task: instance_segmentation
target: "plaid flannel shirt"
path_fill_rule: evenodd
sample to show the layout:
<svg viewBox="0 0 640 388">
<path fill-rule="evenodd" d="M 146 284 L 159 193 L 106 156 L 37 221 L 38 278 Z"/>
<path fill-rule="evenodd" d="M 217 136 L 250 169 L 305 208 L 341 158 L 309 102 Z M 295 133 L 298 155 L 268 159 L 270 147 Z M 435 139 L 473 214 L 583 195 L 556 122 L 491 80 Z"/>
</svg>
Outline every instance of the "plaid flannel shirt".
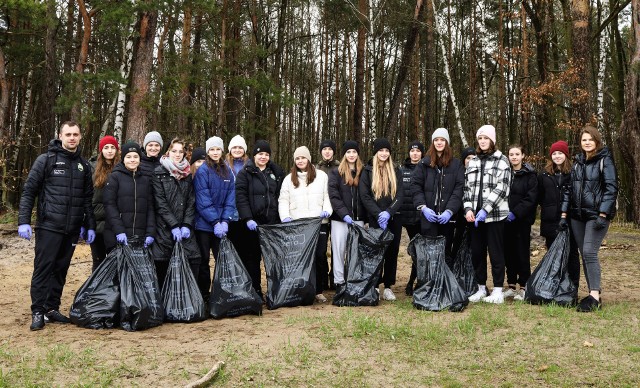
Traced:
<svg viewBox="0 0 640 388">
<path fill-rule="evenodd" d="M 465 184 L 463 194 L 463 203 L 465 214 L 471 209 L 475 214 L 478 203 L 479 195 L 482 195 L 482 207 L 487 213 L 486 223 L 504 220 L 509 214 L 508 198 L 510 189 L 510 184 L 512 177 L 510 165 L 506 156 L 505 156 L 498 150 L 486 158 L 484 171 L 483 188 L 483 192 L 479 194 L 480 184 L 481 160 L 476 156 L 470 161 L 465 173 Z"/>
</svg>

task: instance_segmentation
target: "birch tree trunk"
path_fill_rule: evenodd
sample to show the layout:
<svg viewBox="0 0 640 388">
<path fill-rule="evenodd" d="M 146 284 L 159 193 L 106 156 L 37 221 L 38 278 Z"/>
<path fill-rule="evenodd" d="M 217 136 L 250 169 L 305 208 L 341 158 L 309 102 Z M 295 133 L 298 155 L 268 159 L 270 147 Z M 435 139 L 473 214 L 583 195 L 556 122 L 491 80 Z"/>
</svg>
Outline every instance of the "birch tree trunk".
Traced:
<svg viewBox="0 0 640 388">
<path fill-rule="evenodd" d="M 604 86 L 605 72 L 607 65 L 608 52 L 607 47 L 607 42 L 609 39 L 609 28 L 605 27 L 600 33 L 598 49 L 598 63 L 597 86 L 597 105 L 596 109 L 597 111 L 598 129 L 606 139 L 605 133 L 604 100 Z M 601 9 L 608 9 L 608 0 L 602 0 Z"/>
<path fill-rule="evenodd" d="M 579 128 L 592 121 L 593 115 L 589 80 L 591 80 L 590 71 L 591 54 L 590 33 L 589 0 L 572 0 L 571 5 L 572 26 L 573 38 L 573 65 L 576 69 L 577 81 L 574 88 L 572 97 L 573 115 L 572 119 L 574 128 Z"/>
</svg>

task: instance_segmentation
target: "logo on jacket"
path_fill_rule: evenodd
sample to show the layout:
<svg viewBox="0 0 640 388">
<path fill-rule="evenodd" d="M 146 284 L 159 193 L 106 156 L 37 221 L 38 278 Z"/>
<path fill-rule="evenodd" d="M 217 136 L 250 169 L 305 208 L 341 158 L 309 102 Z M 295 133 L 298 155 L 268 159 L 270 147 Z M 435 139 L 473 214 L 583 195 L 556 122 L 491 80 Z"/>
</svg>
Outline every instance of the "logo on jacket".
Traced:
<svg viewBox="0 0 640 388">
<path fill-rule="evenodd" d="M 53 172 L 54 175 L 64 175 L 66 170 L 62 169 L 54 169 Z"/>
<path fill-rule="evenodd" d="M 82 164 L 83 163 L 78 163 L 78 169 L 81 173 L 84 169 L 84 168 Z"/>
</svg>

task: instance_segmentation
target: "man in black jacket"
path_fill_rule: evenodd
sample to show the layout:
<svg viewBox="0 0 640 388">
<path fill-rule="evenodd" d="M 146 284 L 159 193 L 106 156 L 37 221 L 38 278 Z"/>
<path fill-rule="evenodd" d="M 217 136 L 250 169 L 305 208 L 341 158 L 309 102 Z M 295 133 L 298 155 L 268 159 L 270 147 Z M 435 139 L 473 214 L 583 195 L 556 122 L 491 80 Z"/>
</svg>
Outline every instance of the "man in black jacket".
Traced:
<svg viewBox="0 0 640 388">
<path fill-rule="evenodd" d="M 34 269 L 31 282 L 32 316 L 31 330 L 41 330 L 47 322 L 69 323 L 69 319 L 59 312 L 60 301 L 68 270 L 79 236 L 85 237 L 83 233 L 87 230 L 86 242 L 91 243 L 95 237 L 95 223 L 92 204 L 93 189 L 91 169 L 87 161 L 82 158 L 79 145 L 81 138 L 80 128 L 75 122 L 69 121 L 61 125 L 58 138 L 51 141 L 47 152 L 38 156 L 30 171 L 21 198 L 19 211 L 18 232 L 20 237 L 30 240 L 32 233 L 30 224 L 32 211 L 36 197 L 38 197 Z"/>
</svg>

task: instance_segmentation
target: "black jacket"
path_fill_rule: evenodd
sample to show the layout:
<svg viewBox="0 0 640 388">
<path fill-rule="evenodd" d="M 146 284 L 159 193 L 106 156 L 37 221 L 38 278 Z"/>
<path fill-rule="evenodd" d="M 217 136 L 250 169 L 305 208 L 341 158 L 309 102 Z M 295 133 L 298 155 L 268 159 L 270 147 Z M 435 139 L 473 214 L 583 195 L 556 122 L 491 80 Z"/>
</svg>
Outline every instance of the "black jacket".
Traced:
<svg viewBox="0 0 640 388">
<path fill-rule="evenodd" d="M 137 236 L 143 239 L 148 236 L 155 237 L 156 232 L 153 193 L 151 182 L 151 177 L 137 171 L 134 173 L 126 169 L 122 162 L 115 166 L 106 183 L 103 193 L 106 220 L 104 236 L 105 244 L 108 250 L 116 246 L 116 235 L 125 232 L 129 240 L 133 236 Z"/>
<path fill-rule="evenodd" d="M 386 211 L 393 217 L 400 209 L 404 196 L 402 180 L 402 174 L 399 168 L 395 167 L 396 181 L 397 190 L 395 197 L 386 196 L 376 200 L 371 187 L 372 181 L 373 167 L 369 163 L 364 169 L 361 175 L 359 183 L 359 193 L 363 206 L 366 210 L 369 223 L 375 227 L 378 225 L 377 220 L 381 212 Z"/>
<path fill-rule="evenodd" d="M 157 166 L 152 179 L 156 227 L 156 239 L 151 248 L 151 256 L 156 260 L 161 261 L 170 260 L 174 244 L 173 236 L 171 231 L 173 228 L 188 227 L 191 232 L 191 238 L 182 240 L 186 258 L 194 258 L 200 256 L 194 233 L 195 197 L 192 176 L 190 175 L 180 180 L 174 179 L 163 166 Z"/>
<path fill-rule="evenodd" d="M 241 220 L 246 221 L 253 220 L 259 224 L 274 224 L 279 223 L 278 202 L 281 187 L 285 174 L 281 167 L 270 161 L 262 172 L 251 159 L 238 174 L 236 178 L 236 206 Z"/>
<path fill-rule="evenodd" d="M 413 206 L 417 208 L 424 205 L 433 210 L 438 214 L 442 213 L 446 210 L 450 211 L 455 215 L 461 209 L 462 205 L 463 191 L 465 182 L 464 173 L 465 172 L 464 165 L 460 160 L 453 158 L 447 167 L 441 169 L 430 167 L 430 157 L 428 155 L 420 161 L 415 170 L 412 182 L 413 194 Z"/>
<path fill-rule="evenodd" d="M 561 217 L 562 193 L 564 186 L 569 184 L 570 180 L 570 174 L 563 174 L 551 175 L 546 172 L 542 172 L 538 177 L 538 202 L 541 208 L 540 215 L 540 234 L 545 237 L 550 236 L 555 236 L 559 221 Z"/>
<path fill-rule="evenodd" d="M 90 165 L 80 156 L 81 152 L 79 147 L 74 153 L 64 149 L 60 140 L 54 139 L 49 144 L 47 152 L 38 156 L 32 167 L 26 180 L 20 202 L 18 224 L 30 224 L 32 211 L 36 197 L 38 198 L 36 227 L 56 232 L 68 234 L 78 233 L 81 226 L 96 230 L 96 225 L 92 206 L 93 186 Z"/>
<path fill-rule="evenodd" d="M 333 159 L 329 161 L 323 161 L 316 163 L 316 167 L 324 172 L 329 176 L 331 171 L 337 169 L 340 163 L 339 161 Z"/>
<path fill-rule="evenodd" d="M 414 225 L 420 223 L 421 213 L 413 204 L 413 200 L 412 177 L 415 170 L 419 163 L 417 164 L 412 164 L 410 158 L 407 158 L 404 162 L 400 169 L 402 173 L 403 189 L 404 194 L 401 208 L 397 216 L 403 225 Z"/>
<path fill-rule="evenodd" d="M 562 212 L 566 212 L 571 218 L 583 221 L 596 219 L 600 213 L 606 214 L 606 218 L 610 220 L 614 218 L 616 211 L 616 203 L 618 191 L 617 175 L 612 153 L 606 146 L 588 161 L 583 153 L 577 156 L 571 172 L 570 184 L 564 188 L 563 195 Z"/>
<path fill-rule="evenodd" d="M 521 169 L 513 173 L 508 201 L 510 211 L 516 216 L 515 222 L 524 222 L 532 225 L 535 222 L 538 190 L 537 174 L 533 167 L 526 163 L 522 165 Z"/>
<path fill-rule="evenodd" d="M 94 187 L 94 191 L 92 199 L 92 204 L 94 213 L 94 217 L 96 222 L 96 233 L 102 234 L 104 232 L 105 222 L 105 215 L 103 203 L 103 187 Z M 92 170 L 92 177 L 95 182 L 95 171 L 97 163 L 95 158 L 92 158 L 89 162 L 91 166 Z"/>
<path fill-rule="evenodd" d="M 331 219 L 341 221 L 348 215 L 355 221 L 360 221 L 367 222 L 365 210 L 360 199 L 359 190 L 359 186 L 350 186 L 346 184 L 340 175 L 337 168 L 330 171 L 328 183 L 328 190 L 330 201 L 333 211 Z M 355 176 L 355 170 L 351 173 Z"/>
<path fill-rule="evenodd" d="M 155 157 L 151 157 L 147 156 L 144 152 L 142 152 L 140 165 L 138 169 L 143 174 L 147 175 L 151 178 L 153 175 L 156 168 L 161 165 L 160 160 L 160 156 Z"/>
</svg>

